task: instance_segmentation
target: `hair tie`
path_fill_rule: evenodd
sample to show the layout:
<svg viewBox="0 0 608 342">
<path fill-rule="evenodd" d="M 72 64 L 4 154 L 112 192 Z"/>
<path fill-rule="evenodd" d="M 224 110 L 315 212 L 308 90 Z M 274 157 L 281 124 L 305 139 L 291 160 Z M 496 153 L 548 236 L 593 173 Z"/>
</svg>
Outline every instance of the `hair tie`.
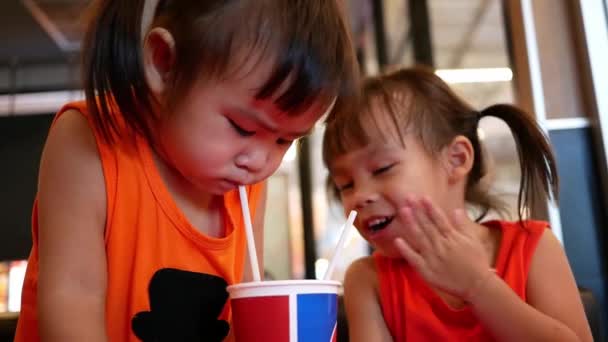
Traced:
<svg viewBox="0 0 608 342">
<path fill-rule="evenodd" d="M 155 14 L 157 6 L 158 6 L 159 0 L 144 0 L 143 8 L 142 12 L 141 21 L 141 43 L 143 46 L 145 39 L 146 35 L 149 28 L 153 21 Z"/>
</svg>

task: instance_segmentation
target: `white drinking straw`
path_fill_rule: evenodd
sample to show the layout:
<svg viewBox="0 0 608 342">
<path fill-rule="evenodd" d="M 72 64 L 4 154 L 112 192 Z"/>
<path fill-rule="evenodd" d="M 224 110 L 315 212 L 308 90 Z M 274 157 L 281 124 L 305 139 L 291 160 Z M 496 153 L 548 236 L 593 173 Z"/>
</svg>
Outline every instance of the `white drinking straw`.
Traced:
<svg viewBox="0 0 608 342">
<path fill-rule="evenodd" d="M 356 211 L 352 210 L 349 214 L 348 218 L 346 222 L 343 227 L 342 232 L 337 245 L 333 256 L 330 262 L 326 272 L 324 276 L 324 280 L 330 280 L 334 269 L 342 251 L 347 237 L 350 235 L 351 230 L 353 226 L 353 223 L 357 215 Z"/>
<path fill-rule="evenodd" d="M 257 255 L 255 246 L 255 242 L 252 225 L 250 212 L 248 203 L 246 190 L 244 186 L 239 186 L 239 193 L 240 199 L 243 218 L 245 224 L 245 228 L 247 243 L 248 247 L 250 264 L 253 276 L 254 282 L 260 282 L 261 280 L 259 267 Z"/>
</svg>

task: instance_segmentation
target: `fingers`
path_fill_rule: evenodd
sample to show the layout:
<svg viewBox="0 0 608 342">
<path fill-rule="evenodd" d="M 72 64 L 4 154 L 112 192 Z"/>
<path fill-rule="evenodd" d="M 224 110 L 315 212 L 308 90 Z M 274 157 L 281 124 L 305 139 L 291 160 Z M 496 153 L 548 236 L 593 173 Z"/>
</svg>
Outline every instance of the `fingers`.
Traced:
<svg viewBox="0 0 608 342">
<path fill-rule="evenodd" d="M 415 215 L 416 209 L 408 206 L 401 209 L 400 214 L 404 223 L 404 234 L 408 244 L 413 247 L 416 251 L 420 252 L 427 251 L 433 248 L 429 239 L 424 230 L 426 229 L 420 226 L 416 214 Z"/>
<path fill-rule="evenodd" d="M 410 196 L 405 201 L 405 206 L 399 211 L 405 227 L 404 232 L 404 236 L 410 246 L 424 255 L 427 251 L 433 250 L 437 253 L 441 253 L 445 247 L 445 245 L 453 234 L 457 232 L 467 234 L 463 228 L 466 222 L 464 210 L 459 209 L 454 211 L 454 213 L 447 215 L 426 196 L 420 199 Z"/>
<path fill-rule="evenodd" d="M 400 238 L 396 238 L 394 242 L 395 245 L 400 254 L 413 266 L 420 272 L 423 268 L 425 264 L 424 258 L 417 252 L 404 240 Z"/>
<path fill-rule="evenodd" d="M 413 215 L 418 228 L 424 236 L 426 245 L 423 245 L 423 248 L 429 246 L 437 251 L 441 250 L 442 246 L 442 234 L 441 229 L 446 229 L 445 226 L 439 227 L 431 216 L 429 208 L 434 207 L 427 198 L 426 205 L 423 200 L 416 200 L 412 198 L 408 198 L 407 203 L 412 209 Z M 437 211 L 439 210 L 432 208 Z"/>
<path fill-rule="evenodd" d="M 426 196 L 421 201 L 421 205 L 425 210 L 428 216 L 430 221 L 436 226 L 439 231 L 443 236 L 447 236 L 453 228 L 450 222 L 443 212 L 438 209 Z"/>
</svg>

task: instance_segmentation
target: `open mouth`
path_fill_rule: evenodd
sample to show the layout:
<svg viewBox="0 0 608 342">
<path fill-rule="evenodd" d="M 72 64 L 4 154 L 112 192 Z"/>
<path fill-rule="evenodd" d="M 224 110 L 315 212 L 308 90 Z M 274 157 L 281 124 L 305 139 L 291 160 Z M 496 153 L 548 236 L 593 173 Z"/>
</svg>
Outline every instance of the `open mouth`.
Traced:
<svg viewBox="0 0 608 342">
<path fill-rule="evenodd" d="M 383 216 L 385 217 L 380 217 L 374 218 L 368 221 L 367 224 L 367 229 L 373 232 L 377 232 L 382 230 L 388 226 L 392 221 L 394 218 L 394 216 Z"/>
</svg>

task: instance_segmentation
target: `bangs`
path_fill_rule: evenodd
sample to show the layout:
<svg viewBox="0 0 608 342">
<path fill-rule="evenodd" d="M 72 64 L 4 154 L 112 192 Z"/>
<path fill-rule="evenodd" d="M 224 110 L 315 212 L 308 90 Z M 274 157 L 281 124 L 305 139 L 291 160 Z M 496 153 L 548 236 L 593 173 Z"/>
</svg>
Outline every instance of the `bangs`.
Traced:
<svg viewBox="0 0 608 342">
<path fill-rule="evenodd" d="M 321 73 L 317 71 L 319 69 L 318 65 L 311 65 L 314 61 L 308 56 L 301 54 L 297 56 L 299 51 L 295 51 L 296 53 L 278 57 L 283 59 L 275 65 L 275 69 L 270 76 L 262 86 L 255 97 L 258 100 L 264 100 L 275 96 L 274 104 L 282 111 L 289 113 L 300 113 L 309 109 L 311 105 L 317 101 L 324 91 L 323 97 L 328 99 L 337 95 L 337 85 L 326 79 L 327 78 L 320 77 Z M 286 88 L 283 84 L 287 84 Z"/>
<path fill-rule="evenodd" d="M 403 136 L 409 124 L 408 116 L 402 113 L 407 109 L 402 105 L 396 105 L 393 94 L 389 92 L 379 92 L 365 97 L 360 110 L 353 113 L 342 115 L 328 124 L 324 133 L 323 152 L 323 162 L 330 169 L 333 160 L 338 157 L 354 150 L 359 149 L 374 143 L 396 143 L 404 144 Z"/>
<path fill-rule="evenodd" d="M 348 36 L 341 26 L 341 22 L 327 9 L 333 1 L 322 0 L 323 4 L 308 0 L 273 2 L 273 11 L 276 15 L 268 18 L 269 9 L 263 9 L 259 6 L 253 6 L 258 13 L 258 20 L 251 26 L 258 27 L 257 36 L 252 38 L 260 45 L 252 51 L 263 51 L 263 60 L 275 60 L 274 68 L 269 77 L 256 94 L 256 99 L 263 100 L 275 97 L 274 104 L 284 112 L 297 114 L 307 110 L 321 98 L 327 102 L 339 95 L 344 95 L 349 79 L 342 79 L 351 75 L 352 65 L 349 69 L 349 42 L 343 38 Z M 321 30 L 324 26 L 329 30 Z M 345 92 L 355 93 L 349 90 Z"/>
<path fill-rule="evenodd" d="M 357 94 L 356 86 L 357 82 L 356 63 L 346 25 L 336 14 L 340 10 L 333 1 L 319 0 L 302 0 L 284 1 L 253 0 L 249 1 L 228 1 L 222 10 L 203 11 L 211 14 L 192 20 L 182 20 L 174 17 L 167 21 L 176 39 L 176 65 L 180 66 L 175 79 L 177 94 L 192 85 L 197 75 L 204 74 L 207 79 L 232 77 L 238 74 L 246 74 L 263 62 L 272 61 L 273 65 L 267 78 L 253 96 L 258 100 L 273 99 L 273 103 L 282 111 L 293 115 L 307 110 L 321 98 L 328 102 L 336 96 Z M 187 17 L 189 13 L 180 13 L 174 10 L 166 12 Z M 209 6 L 206 1 L 199 1 L 197 6 Z M 186 22 L 195 22 L 194 28 L 182 23 Z"/>
</svg>

